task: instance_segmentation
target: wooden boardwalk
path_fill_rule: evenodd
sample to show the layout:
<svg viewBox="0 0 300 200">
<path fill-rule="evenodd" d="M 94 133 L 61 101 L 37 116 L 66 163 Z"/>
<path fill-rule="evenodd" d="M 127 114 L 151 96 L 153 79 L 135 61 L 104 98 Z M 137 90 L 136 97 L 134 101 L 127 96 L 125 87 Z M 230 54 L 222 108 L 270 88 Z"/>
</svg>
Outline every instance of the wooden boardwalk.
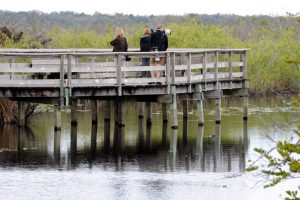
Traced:
<svg viewBox="0 0 300 200">
<path fill-rule="evenodd" d="M 128 100 L 140 102 L 158 102 L 162 103 L 163 116 L 166 121 L 167 104 L 170 105 L 172 127 L 176 129 L 178 125 L 177 118 L 177 100 L 183 103 L 183 108 L 186 108 L 187 101 L 192 100 L 196 101 L 199 119 L 199 126 L 204 124 L 203 110 L 203 99 L 208 98 L 216 98 L 216 122 L 221 123 L 221 99 L 222 95 L 242 96 L 244 103 L 244 119 L 247 119 L 248 111 L 247 107 L 248 103 L 247 56 L 248 49 L 171 49 L 165 52 L 139 52 L 135 49 L 129 52 L 113 52 L 107 49 L 0 49 L 0 97 L 14 100 L 19 102 L 19 111 L 20 125 L 24 124 L 22 117 L 21 102 L 30 102 L 47 103 L 55 105 L 55 127 L 59 129 L 61 125 L 59 111 L 62 106 L 71 106 L 73 124 L 77 124 L 77 117 L 76 112 L 78 99 L 91 99 L 93 108 L 97 106 L 96 100 L 106 100 L 116 102 L 116 117 L 122 126 L 122 102 Z M 147 58 L 163 57 L 166 61 L 165 65 L 159 66 L 141 66 L 140 59 Z M 161 71 L 161 78 L 142 77 L 142 72 Z M 125 61 L 125 56 L 129 56 L 132 61 Z M 93 115 L 93 121 L 97 120 L 97 116 Z M 141 117 L 145 109 L 141 108 Z"/>
</svg>

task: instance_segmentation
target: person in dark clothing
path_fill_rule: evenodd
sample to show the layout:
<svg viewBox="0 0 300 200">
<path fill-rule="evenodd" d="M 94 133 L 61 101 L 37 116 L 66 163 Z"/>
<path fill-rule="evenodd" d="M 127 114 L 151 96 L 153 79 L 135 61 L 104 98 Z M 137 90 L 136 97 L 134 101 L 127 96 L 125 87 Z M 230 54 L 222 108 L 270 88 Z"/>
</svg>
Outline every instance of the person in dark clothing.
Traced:
<svg viewBox="0 0 300 200">
<path fill-rule="evenodd" d="M 145 28 L 144 30 L 144 34 L 140 39 L 140 51 L 143 52 L 148 52 L 152 51 L 151 38 L 151 30 L 149 28 Z M 145 57 L 143 58 L 142 59 L 142 66 L 149 66 L 150 64 L 150 59 L 149 57 Z M 141 74 L 142 77 L 146 77 L 148 76 L 148 72 L 147 71 L 143 71 Z"/>
<path fill-rule="evenodd" d="M 124 35 L 124 30 L 122 28 L 118 27 L 116 30 L 116 38 L 110 42 L 110 45 L 113 46 L 113 52 L 127 52 L 128 48 L 127 40 L 126 39 Z"/>
<path fill-rule="evenodd" d="M 163 27 L 160 23 L 157 27 L 156 31 L 151 35 L 151 44 L 154 52 L 155 51 L 166 51 L 168 47 L 168 38 L 166 34 L 164 32 Z M 165 59 L 162 57 L 156 57 L 152 59 L 151 60 L 151 65 L 157 66 L 164 65 L 165 63 Z M 160 71 L 151 71 L 151 77 L 160 77 Z"/>
</svg>

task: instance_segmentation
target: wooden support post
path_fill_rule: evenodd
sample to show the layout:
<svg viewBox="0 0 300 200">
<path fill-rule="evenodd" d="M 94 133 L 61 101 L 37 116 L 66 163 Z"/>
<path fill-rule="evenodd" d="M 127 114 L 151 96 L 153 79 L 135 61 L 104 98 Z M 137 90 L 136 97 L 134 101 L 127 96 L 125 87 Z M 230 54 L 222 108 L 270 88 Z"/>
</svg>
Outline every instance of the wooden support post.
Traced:
<svg viewBox="0 0 300 200">
<path fill-rule="evenodd" d="M 138 102 L 138 118 L 140 119 L 144 119 L 145 111 L 145 106 L 144 102 Z"/>
<path fill-rule="evenodd" d="M 77 122 L 78 118 L 77 107 L 78 99 L 72 99 L 71 112 L 71 125 L 77 125 L 78 121 Z"/>
<path fill-rule="evenodd" d="M 120 100 L 116 100 L 118 101 L 115 101 L 115 123 L 118 124 L 119 127 L 123 127 L 125 126 L 124 117 L 124 107 L 123 104 L 125 103 Z"/>
<path fill-rule="evenodd" d="M 243 120 L 248 120 L 248 96 L 243 96 Z"/>
<path fill-rule="evenodd" d="M 152 111 L 151 102 L 146 102 L 146 118 L 147 126 L 152 124 L 152 120 L 151 115 L 152 114 L 151 111 Z"/>
<path fill-rule="evenodd" d="M 173 102 L 171 108 L 171 127 L 172 129 L 170 141 L 170 152 L 171 152 L 175 153 L 177 148 L 177 144 L 178 126 L 177 109 L 176 92 L 176 87 L 177 86 L 173 85 L 171 87 L 171 93 L 173 96 Z"/>
<path fill-rule="evenodd" d="M 110 119 L 111 111 L 112 111 L 111 108 L 111 103 L 110 101 L 106 101 L 104 105 L 104 150 L 105 148 L 106 152 L 108 152 L 110 147 L 110 125 L 111 117 Z"/>
<path fill-rule="evenodd" d="M 54 131 L 58 131 L 61 130 L 61 110 L 60 105 L 54 105 Z"/>
<path fill-rule="evenodd" d="M 182 140 L 183 144 L 187 144 L 187 134 L 188 130 L 187 132 L 188 126 L 188 101 L 184 100 L 182 101 L 183 105 L 182 103 L 183 109 L 183 142 Z"/>
<path fill-rule="evenodd" d="M 221 122 L 221 97 L 217 98 L 215 100 L 215 112 L 216 118 L 215 120 L 216 124 L 220 124 Z"/>
<path fill-rule="evenodd" d="M 163 119 L 163 123 L 164 123 L 168 122 L 167 113 L 167 104 L 166 103 L 162 103 L 162 109 Z"/>
<path fill-rule="evenodd" d="M 203 126 L 204 124 L 204 119 L 203 104 L 203 100 L 197 100 L 196 102 L 197 108 L 198 120 L 198 124 L 199 126 Z M 195 87 L 196 92 L 198 93 L 202 93 L 202 88 L 201 84 L 197 84 Z"/>
<path fill-rule="evenodd" d="M 97 100 L 91 100 L 91 105 L 92 119 L 92 124 L 97 124 L 98 119 L 97 114 L 97 110 L 98 112 L 97 107 Z"/>
<path fill-rule="evenodd" d="M 166 145 L 167 137 L 168 123 L 166 122 L 163 123 L 162 132 L 162 146 L 165 146 Z"/>
<path fill-rule="evenodd" d="M 26 123 L 25 118 L 25 110 L 24 106 L 25 108 L 25 103 L 20 101 L 18 101 L 18 126 L 22 126 L 21 127 L 25 126 Z"/>
</svg>

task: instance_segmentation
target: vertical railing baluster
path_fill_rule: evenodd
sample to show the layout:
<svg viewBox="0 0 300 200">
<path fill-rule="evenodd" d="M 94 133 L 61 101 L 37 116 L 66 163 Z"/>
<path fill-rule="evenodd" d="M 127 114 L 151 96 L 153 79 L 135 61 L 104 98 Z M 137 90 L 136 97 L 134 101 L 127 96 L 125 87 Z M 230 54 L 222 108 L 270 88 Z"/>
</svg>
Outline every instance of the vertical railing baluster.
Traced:
<svg viewBox="0 0 300 200">
<path fill-rule="evenodd" d="M 207 52 L 204 52 L 203 59 L 203 70 L 202 72 L 203 76 L 203 80 L 205 84 L 206 82 L 207 68 L 206 69 L 207 65 Z"/>
<path fill-rule="evenodd" d="M 240 59 L 243 64 L 243 65 L 240 70 L 243 74 L 243 79 L 247 79 L 247 51 L 245 51 L 241 53 L 240 58 Z"/>
<path fill-rule="evenodd" d="M 166 60 L 166 83 L 167 87 L 166 92 L 168 94 L 170 94 L 170 64 L 171 60 L 170 53 L 167 53 Z"/>
<path fill-rule="evenodd" d="M 230 86 L 230 90 L 232 87 L 232 75 L 233 71 L 232 60 L 232 51 L 230 51 L 229 54 L 228 66 L 229 68 L 229 74 Z"/>
<path fill-rule="evenodd" d="M 117 54 L 117 64 L 116 66 L 117 78 L 118 94 L 118 96 L 122 96 L 122 73 L 121 68 L 122 64 L 121 55 L 119 54 Z"/>
<path fill-rule="evenodd" d="M 72 55 L 68 55 L 68 61 L 67 76 L 67 81 L 66 96 L 65 95 L 66 100 L 66 104 L 68 107 L 69 103 L 69 97 L 73 96 L 72 95 Z"/>
<path fill-rule="evenodd" d="M 60 105 L 63 106 L 64 104 L 64 55 L 61 55 L 60 58 Z"/>
<path fill-rule="evenodd" d="M 176 54 L 174 51 L 173 56 L 173 61 L 171 67 L 172 67 L 171 76 L 172 80 L 171 78 L 171 82 L 174 86 L 175 82 L 175 79 L 176 75 L 175 71 L 176 59 Z"/>
<path fill-rule="evenodd" d="M 214 54 L 214 68 L 215 72 L 214 70 L 214 76 L 215 82 L 218 82 L 218 51 L 215 51 Z"/>
<path fill-rule="evenodd" d="M 191 81 L 191 64 L 192 62 L 191 53 L 188 53 L 188 57 L 187 72 L 187 77 L 188 89 L 188 93 L 191 93 L 192 92 Z"/>
</svg>

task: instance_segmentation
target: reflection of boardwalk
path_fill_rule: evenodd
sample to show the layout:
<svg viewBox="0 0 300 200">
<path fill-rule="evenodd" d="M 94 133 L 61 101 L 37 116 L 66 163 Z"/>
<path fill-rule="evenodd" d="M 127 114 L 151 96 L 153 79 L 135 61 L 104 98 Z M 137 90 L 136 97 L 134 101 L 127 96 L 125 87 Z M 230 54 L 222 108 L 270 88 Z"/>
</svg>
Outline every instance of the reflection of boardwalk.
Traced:
<svg viewBox="0 0 300 200">
<path fill-rule="evenodd" d="M 178 100 L 182 103 L 185 123 L 188 117 L 188 101 L 195 101 L 198 118 L 198 123 L 201 127 L 204 123 L 203 106 L 203 101 L 206 97 L 215 99 L 215 120 L 218 125 L 221 121 L 221 96 L 226 95 L 243 97 L 243 118 L 247 120 L 248 110 L 248 91 L 246 49 L 176 49 L 166 52 L 111 52 L 107 50 L 26 50 L 15 49 L 9 50 L 1 49 L 0 54 L 3 58 L 0 62 L 0 97 L 7 98 L 18 101 L 19 126 L 24 126 L 24 101 L 49 103 L 54 105 L 54 127 L 57 132 L 61 129 L 61 106 L 71 106 L 71 123 L 75 130 L 78 122 L 77 113 L 79 99 L 92 99 L 92 123 L 97 125 L 97 100 L 113 101 L 115 122 L 118 127 L 124 127 L 124 101 L 146 102 L 146 105 L 141 103 L 136 110 L 139 114 L 139 118 L 147 117 L 147 125 L 151 125 L 151 102 L 158 102 L 162 104 L 163 118 L 164 123 L 168 121 L 167 111 L 170 110 L 170 125 L 172 129 L 169 150 L 176 153 L 178 129 L 177 108 Z M 165 57 L 166 63 L 161 66 L 141 66 L 139 60 L 144 57 L 152 57 Z M 146 71 L 160 71 L 162 76 L 158 78 L 144 77 L 139 75 Z M 92 132 L 91 145 L 95 150 L 97 137 L 96 130 Z M 77 144 L 77 134 L 73 130 L 71 147 L 75 148 Z M 125 55 L 132 58 L 130 62 L 125 62 Z M 108 113 L 113 109 L 109 108 L 101 111 Z M 146 138 L 151 136 L 151 132 L 147 132 Z M 188 133 L 184 133 L 184 144 Z M 106 121 L 110 121 L 110 116 L 106 116 Z M 184 129 L 188 127 L 186 123 Z"/>
<path fill-rule="evenodd" d="M 91 146 L 76 144 L 76 137 L 71 137 L 70 151 L 64 152 L 61 139 L 61 133 L 58 131 L 54 133 L 53 140 L 53 146 L 48 147 L 40 145 L 46 141 L 40 141 L 29 135 L 36 135 L 39 133 L 28 133 L 28 130 L 22 129 L 14 135 L 13 139 L 16 146 L 11 146 L 13 151 L 2 152 L 0 155 L 0 164 L 29 166 L 30 167 L 55 167 L 70 169 L 84 167 L 88 164 L 90 168 L 98 168 L 110 170 L 126 170 L 132 167 L 144 171 L 154 171 L 158 172 L 178 170 L 181 171 L 212 171 L 223 172 L 230 171 L 239 172 L 245 169 L 246 154 L 248 151 L 247 121 L 243 122 L 243 129 L 236 140 L 224 140 L 220 123 L 216 127 L 216 132 L 212 134 L 209 129 L 210 135 L 204 134 L 206 127 L 200 126 L 195 129 L 193 133 L 189 133 L 188 138 L 193 134 L 193 139 L 183 144 L 183 138 L 179 141 L 176 153 L 170 153 L 168 143 L 171 133 L 162 127 L 162 132 L 154 136 L 153 125 L 148 125 L 143 132 L 139 127 L 135 135 L 135 146 L 126 139 L 125 127 L 121 127 L 116 124 L 110 131 L 113 135 L 111 145 L 105 143 L 95 146 L 92 143 Z M 77 134 L 76 126 L 70 129 L 73 135 Z M 139 126 L 145 124 L 146 119 L 139 121 Z M 103 130 L 100 140 L 104 139 L 106 132 Z M 8 147 L 4 140 L 1 144 Z M 95 131 L 92 125 L 91 134 Z M 53 134 L 49 132 L 49 136 Z M 9 143 L 11 141 L 5 140 Z M 30 148 L 32 146 L 37 148 Z"/>
</svg>

